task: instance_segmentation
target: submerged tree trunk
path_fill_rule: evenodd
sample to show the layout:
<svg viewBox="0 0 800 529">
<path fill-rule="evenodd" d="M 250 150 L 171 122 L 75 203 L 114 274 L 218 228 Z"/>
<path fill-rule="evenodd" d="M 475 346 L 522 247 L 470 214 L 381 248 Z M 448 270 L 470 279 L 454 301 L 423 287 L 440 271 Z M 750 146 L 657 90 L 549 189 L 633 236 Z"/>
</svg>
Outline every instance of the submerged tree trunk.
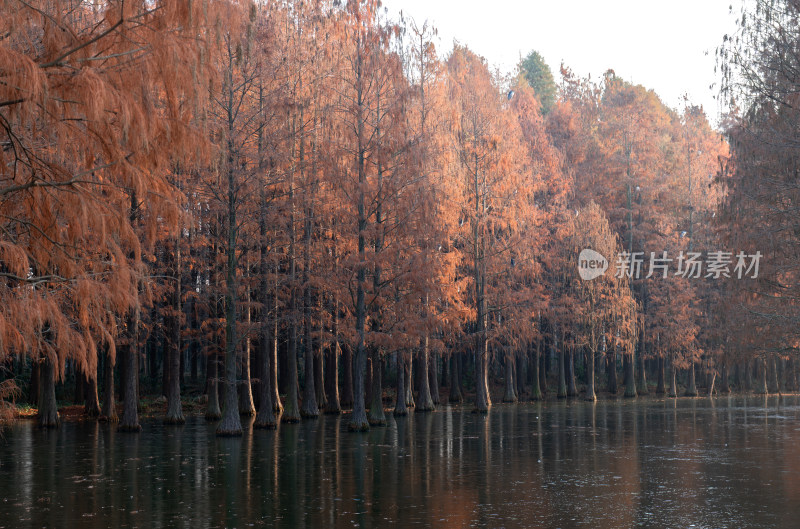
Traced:
<svg viewBox="0 0 800 529">
<path fill-rule="evenodd" d="M 721 368 L 721 383 L 720 392 L 724 394 L 728 394 L 731 392 L 729 380 L 729 372 L 727 363 L 722 363 Z"/>
<path fill-rule="evenodd" d="M 533 352 L 533 358 L 531 362 L 532 373 L 531 374 L 531 382 L 532 382 L 530 399 L 534 401 L 542 400 L 543 397 L 540 384 L 540 375 L 539 371 L 540 367 L 540 350 L 541 340 L 538 340 Z"/>
<path fill-rule="evenodd" d="M 463 393 L 461 387 L 461 354 L 457 352 L 452 352 L 450 359 L 450 373 L 449 396 L 449 402 L 454 403 L 459 403 L 463 402 Z"/>
<path fill-rule="evenodd" d="M 271 429 L 277 427 L 277 421 L 272 400 L 273 394 L 273 390 L 269 374 L 270 372 L 270 352 L 271 342 L 273 338 L 271 335 L 271 323 L 268 317 L 262 315 L 261 334 L 261 338 L 258 342 L 259 351 L 258 358 L 261 363 L 260 370 L 262 374 L 262 380 L 258 386 L 259 409 L 253 426 L 256 428 L 264 428 Z M 266 280 L 262 279 L 261 287 L 263 296 L 268 298 L 268 294 L 266 284 Z"/>
<path fill-rule="evenodd" d="M 429 382 L 430 384 L 429 369 L 430 358 L 429 353 L 429 337 L 425 335 L 422 346 L 421 355 L 419 359 L 418 366 L 420 371 L 417 375 L 419 382 L 419 388 L 418 401 L 415 412 L 426 412 L 434 410 L 434 404 L 431 396 Z"/>
<path fill-rule="evenodd" d="M 405 383 L 406 389 L 405 393 L 406 397 L 406 403 L 407 407 L 412 408 L 416 406 L 413 393 L 413 383 L 414 377 L 412 376 L 413 372 L 413 362 L 411 356 L 405 363 Z"/>
<path fill-rule="evenodd" d="M 647 386 L 647 382 L 645 369 L 645 365 L 644 344 L 641 344 L 639 355 L 637 356 L 638 364 L 638 370 L 636 374 L 637 384 L 636 383 L 638 394 L 641 395 L 648 395 L 649 391 Z"/>
<path fill-rule="evenodd" d="M 780 388 L 778 379 L 776 358 L 773 356 L 771 356 L 768 361 L 768 368 L 767 372 L 768 376 L 768 384 L 769 392 L 775 394 L 780 394 Z"/>
<path fill-rule="evenodd" d="M 254 402 L 253 385 L 251 374 L 251 370 L 252 342 L 250 336 L 246 336 L 244 344 L 244 351 L 242 359 L 241 380 L 239 384 L 239 413 L 241 416 L 252 417 L 256 415 L 256 411 Z M 251 298 L 250 287 L 248 286 L 246 292 L 246 296 L 247 304 L 245 309 L 246 317 L 246 323 L 249 327 L 251 323 L 251 311 L 250 304 Z"/>
<path fill-rule="evenodd" d="M 85 398 L 85 412 L 88 417 L 98 417 L 100 414 L 100 405 L 98 392 L 97 375 L 97 367 L 96 365 L 92 373 L 84 375 L 86 393 Z"/>
<path fill-rule="evenodd" d="M 172 263 L 171 272 L 173 276 L 172 305 L 167 328 L 168 333 L 167 346 L 168 357 L 164 361 L 169 363 L 169 368 L 166 372 L 167 380 L 167 408 L 164 424 L 184 424 L 185 420 L 182 410 L 180 391 L 180 367 L 181 345 L 180 334 L 181 292 L 180 242 L 176 237 L 174 252 L 171 258 Z"/>
<path fill-rule="evenodd" d="M 691 362 L 688 371 L 688 377 L 687 388 L 685 394 L 687 396 L 697 396 L 697 393 L 695 377 L 695 367 L 694 362 Z"/>
<path fill-rule="evenodd" d="M 614 345 L 608 353 L 606 360 L 607 388 L 608 392 L 615 395 L 618 390 L 618 383 L 616 363 L 616 350 Z"/>
<path fill-rule="evenodd" d="M 116 411 L 115 398 L 114 371 L 115 360 L 111 356 L 108 346 L 106 346 L 104 372 L 104 385 L 103 402 L 101 414 L 101 419 L 110 422 L 118 422 L 119 418 Z"/>
<path fill-rule="evenodd" d="M 590 349 L 586 363 L 586 380 L 587 380 L 585 396 L 585 400 L 593 402 L 597 400 L 595 390 L 595 363 L 594 359 L 595 355 Z"/>
<path fill-rule="evenodd" d="M 566 359 L 567 365 L 567 397 L 576 397 L 578 393 L 575 376 L 575 355 L 574 348 L 570 346 L 570 349 Z"/>
<path fill-rule="evenodd" d="M 261 377 L 261 382 L 258 386 L 259 407 L 254 424 L 254 428 L 262 428 L 271 429 L 277 427 L 277 418 L 275 414 L 274 392 L 272 376 L 273 361 L 271 357 L 273 344 L 278 336 L 273 335 L 273 330 L 277 320 L 277 312 L 276 299 L 272 296 L 269 288 L 270 284 L 267 274 L 270 268 L 268 260 L 269 249 L 267 243 L 267 214 L 266 191 L 262 188 L 260 193 L 261 205 L 259 213 L 259 229 L 261 238 L 259 246 L 259 269 L 261 273 L 259 289 L 263 307 L 261 311 L 260 338 L 257 343 L 258 351 L 257 357 L 260 364 L 259 369 Z"/>
<path fill-rule="evenodd" d="M 55 392 L 55 367 L 50 358 L 45 358 L 40 364 L 39 396 L 38 402 L 37 425 L 42 428 L 57 428 L 60 423 Z"/>
<path fill-rule="evenodd" d="M 708 386 L 708 395 L 709 397 L 713 397 L 714 392 L 714 388 L 716 377 L 716 371 L 712 369 Z"/>
<path fill-rule="evenodd" d="M 343 409 L 352 408 L 354 400 L 353 379 L 353 359 L 352 350 L 348 344 L 344 344 L 342 348 L 342 375 L 340 401 L 341 406 Z"/>
<path fill-rule="evenodd" d="M 334 337 L 334 340 L 327 352 L 327 358 L 325 364 L 325 368 L 327 372 L 325 377 L 326 399 L 325 413 L 330 414 L 341 414 L 341 409 L 338 382 L 338 371 L 340 351 L 338 339 Z"/>
<path fill-rule="evenodd" d="M 476 375 L 476 389 L 475 406 L 472 412 L 479 413 L 488 413 L 491 404 L 491 400 L 488 383 L 488 369 L 489 365 L 488 358 L 488 345 L 483 328 L 475 335 L 476 341 L 476 352 L 475 357 L 476 367 L 475 371 Z"/>
<path fill-rule="evenodd" d="M 514 357 L 512 353 L 506 350 L 504 361 L 505 381 L 505 391 L 502 402 L 507 403 L 515 403 L 519 401 L 515 390 L 514 369 Z"/>
<path fill-rule="evenodd" d="M 758 358 L 755 360 L 757 369 L 757 383 L 755 391 L 756 394 L 768 394 L 767 377 L 767 368 L 766 361 L 762 358 Z"/>
<path fill-rule="evenodd" d="M 624 393 L 624 397 L 629 398 L 633 398 L 637 397 L 637 393 L 635 384 L 634 361 L 633 354 L 623 354 L 623 369 L 625 390 Z"/>
<path fill-rule="evenodd" d="M 368 418 L 369 426 L 385 426 L 387 423 L 385 414 L 383 409 L 382 394 L 383 393 L 382 382 L 383 360 L 380 352 L 377 348 L 373 348 L 372 353 L 372 364 L 371 391 L 370 408 Z"/>
<path fill-rule="evenodd" d="M 138 368 L 137 364 L 136 351 L 138 344 L 138 317 L 135 310 L 129 315 L 127 325 L 128 343 L 121 348 L 121 353 L 123 361 L 123 378 L 122 382 L 123 390 L 123 413 L 118 430 L 124 432 L 137 432 L 141 430 L 138 417 L 137 372 Z"/>
<path fill-rule="evenodd" d="M 405 361 L 402 357 L 402 353 L 398 353 L 397 364 L 396 402 L 393 414 L 396 416 L 406 416 L 408 413 L 408 409 L 405 400 L 405 370 L 404 365 Z"/>
<path fill-rule="evenodd" d="M 321 340 L 318 340 L 318 346 L 314 353 L 314 375 L 316 394 L 318 409 L 322 409 L 326 408 L 327 402 L 325 387 L 324 359 L 325 355 L 321 347 Z M 322 335 L 322 330 L 320 327 L 319 331 L 319 335 Z"/>
<path fill-rule="evenodd" d="M 440 404 L 439 380 L 438 367 L 438 353 L 430 354 L 428 375 L 431 398 L 434 407 Z"/>
<path fill-rule="evenodd" d="M 305 325 L 304 323 L 305 334 L 303 342 L 304 360 L 305 368 L 303 402 L 301 412 L 302 418 L 317 418 L 319 414 L 319 408 L 316 398 L 316 391 L 314 371 L 315 370 L 314 353 L 314 345 L 311 331 L 310 302 L 310 291 L 307 286 L 304 296 L 306 308 L 305 311 Z M 308 278 L 305 278 L 306 283 Z"/>
<path fill-rule="evenodd" d="M 216 421 L 220 419 L 222 415 L 219 400 L 219 381 L 218 376 L 219 366 L 218 353 L 215 351 L 209 354 L 207 362 L 207 406 L 205 416 L 206 421 Z"/>
<path fill-rule="evenodd" d="M 669 397 L 676 398 L 678 393 L 677 392 L 677 370 L 673 362 L 671 362 L 670 367 L 670 386 L 669 391 L 667 395 Z"/>
<path fill-rule="evenodd" d="M 663 354 L 657 358 L 657 383 L 656 394 L 661 395 L 665 394 L 666 390 L 665 383 L 665 360 Z"/>
<path fill-rule="evenodd" d="M 540 355 L 539 376 L 540 389 L 543 397 L 548 393 L 547 372 L 547 354 L 542 354 L 544 355 Z"/>
<path fill-rule="evenodd" d="M 562 347 L 558 349 L 558 387 L 557 398 L 562 399 L 567 397 L 566 374 L 566 362 L 564 349 L 562 343 Z"/>
<path fill-rule="evenodd" d="M 235 180 L 232 138 L 228 137 L 227 174 L 227 228 L 226 255 L 225 326 L 225 347 L 223 415 L 215 433 L 220 436 L 237 436 L 242 435 L 242 426 L 239 414 L 237 382 L 238 322 L 238 266 L 237 245 L 238 227 L 236 213 L 236 192 L 238 187 Z M 229 122 L 229 130 L 233 126 Z"/>
</svg>

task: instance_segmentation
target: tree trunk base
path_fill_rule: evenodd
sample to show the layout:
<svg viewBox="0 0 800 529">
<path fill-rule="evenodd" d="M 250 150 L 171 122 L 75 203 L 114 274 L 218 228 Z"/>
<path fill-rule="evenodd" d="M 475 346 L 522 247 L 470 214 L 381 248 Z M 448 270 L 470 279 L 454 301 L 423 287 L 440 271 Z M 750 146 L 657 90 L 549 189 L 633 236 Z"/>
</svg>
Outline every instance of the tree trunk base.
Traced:
<svg viewBox="0 0 800 529">
<path fill-rule="evenodd" d="M 137 424 L 120 424 L 117 429 L 118 432 L 133 433 L 139 433 L 142 429 L 141 425 Z"/>
<path fill-rule="evenodd" d="M 259 429 L 277 429 L 277 420 L 273 419 L 259 419 L 257 418 L 253 425 L 254 428 Z"/>
<path fill-rule="evenodd" d="M 168 425 L 183 425 L 186 421 L 182 414 L 179 416 L 168 416 L 163 419 L 163 424 Z"/>
<path fill-rule="evenodd" d="M 360 421 L 358 422 L 352 422 L 348 424 L 348 431 L 353 432 L 365 432 L 369 431 L 370 427 L 368 421 Z"/>
<path fill-rule="evenodd" d="M 243 431 L 241 429 L 237 429 L 226 429 L 225 430 L 219 429 L 215 432 L 216 436 L 221 437 L 239 437 L 243 435 Z"/>
</svg>

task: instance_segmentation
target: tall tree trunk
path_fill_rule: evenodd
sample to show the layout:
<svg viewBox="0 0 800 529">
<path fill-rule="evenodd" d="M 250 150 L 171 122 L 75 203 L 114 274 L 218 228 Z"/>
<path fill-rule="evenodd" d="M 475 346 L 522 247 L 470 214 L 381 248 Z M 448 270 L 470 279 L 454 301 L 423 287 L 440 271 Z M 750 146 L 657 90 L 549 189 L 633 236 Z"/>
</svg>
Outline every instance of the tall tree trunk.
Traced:
<svg viewBox="0 0 800 529">
<path fill-rule="evenodd" d="M 767 372 L 768 376 L 768 384 L 769 392 L 773 394 L 780 394 L 780 388 L 778 378 L 776 360 L 775 356 L 770 356 L 768 360 L 768 368 Z"/>
<path fill-rule="evenodd" d="M 263 373 L 261 383 L 257 385 L 258 391 L 259 405 L 254 424 L 254 428 L 261 428 L 272 429 L 277 427 L 277 420 L 275 413 L 274 405 L 272 401 L 273 395 L 273 391 L 270 374 L 270 364 L 271 356 L 270 352 L 272 340 L 270 316 L 266 314 L 262 314 L 261 331 L 261 339 L 257 342 L 257 346 L 260 350 L 258 356 L 261 366 L 260 371 Z M 266 279 L 262 277 L 261 285 L 262 299 L 270 299 Z M 271 313 L 272 306 L 263 311 Z M 261 263 L 264 264 L 266 260 L 264 258 Z M 268 303 L 265 303 L 265 307 L 268 307 Z"/>
<path fill-rule="evenodd" d="M 39 394 L 38 403 L 37 425 L 42 428 L 57 428 L 60 423 L 55 392 L 55 367 L 50 358 L 46 358 L 41 362 L 40 369 Z"/>
<path fill-rule="evenodd" d="M 633 398 L 637 397 L 635 382 L 634 364 L 635 360 L 633 354 L 623 354 L 623 361 L 624 387 L 625 385 L 624 397 L 629 398 Z"/>
<path fill-rule="evenodd" d="M 139 319 L 139 311 L 138 307 L 128 311 L 125 331 L 127 342 L 120 350 L 123 362 L 121 368 L 122 373 L 123 403 L 123 414 L 117 430 L 127 432 L 137 432 L 141 430 L 138 418 L 138 365 L 137 358 L 139 343 L 138 329 Z M 135 191 L 131 195 L 130 220 L 132 224 L 137 221 L 139 204 Z"/>
<path fill-rule="evenodd" d="M 382 396 L 383 390 L 382 383 L 383 360 L 381 357 L 381 351 L 376 347 L 371 351 L 372 361 L 371 394 L 371 403 L 368 417 L 369 425 L 374 426 L 385 426 L 387 422 L 383 407 Z"/>
<path fill-rule="evenodd" d="M 687 396 L 697 396 L 695 369 L 695 365 L 692 361 L 688 370 L 688 377 L 687 388 L 685 394 Z"/>
<path fill-rule="evenodd" d="M 93 372 L 84 376 L 86 391 L 85 412 L 88 417 L 98 417 L 100 414 L 100 405 L 98 392 L 97 373 L 97 366 L 95 365 Z"/>
<path fill-rule="evenodd" d="M 325 377 L 326 399 L 325 413 L 330 414 L 341 414 L 341 409 L 338 382 L 338 361 L 340 354 L 338 338 L 334 338 L 334 340 L 327 352 L 327 358 L 325 363 L 325 367 L 327 372 Z"/>
<path fill-rule="evenodd" d="M 607 389 L 610 394 L 615 395 L 618 390 L 618 383 L 616 361 L 616 345 L 615 345 L 609 349 L 606 361 Z"/>
<path fill-rule="evenodd" d="M 405 400 L 405 370 L 404 366 L 405 360 L 403 357 L 402 353 L 398 353 L 397 358 L 397 366 L 396 399 L 395 407 L 393 412 L 395 416 L 406 416 L 408 413 L 408 409 Z"/>
<path fill-rule="evenodd" d="M 594 362 L 595 353 L 590 349 L 586 364 L 586 373 L 587 383 L 586 387 L 585 400 L 593 402 L 597 400 L 595 390 L 595 360 Z"/>
<path fill-rule="evenodd" d="M 306 292 L 304 296 L 306 303 L 306 308 L 304 312 L 306 313 L 304 328 L 305 334 L 303 342 L 304 350 L 304 363 L 305 365 L 303 402 L 301 412 L 302 418 L 317 418 L 319 414 L 319 407 L 317 403 L 314 370 L 315 370 L 314 353 L 314 347 L 311 329 L 311 321 L 308 304 L 310 300 L 309 288 L 305 288 Z"/>
<path fill-rule="evenodd" d="M 677 397 L 677 369 L 675 365 L 675 361 L 672 354 L 670 357 L 670 388 L 667 396 L 673 398 Z"/>
<path fill-rule="evenodd" d="M 728 394 L 732 391 L 730 390 L 729 377 L 729 372 L 727 362 L 723 362 L 721 366 L 721 383 L 720 392 L 724 394 Z"/>
<path fill-rule="evenodd" d="M 429 338 L 427 334 L 423 337 L 423 343 L 419 360 L 419 372 L 417 376 L 419 383 L 418 403 L 415 409 L 416 412 L 425 412 L 434 410 L 434 404 L 431 396 L 429 371 L 430 363 Z"/>
<path fill-rule="evenodd" d="M 637 389 L 639 395 L 648 395 L 649 391 L 647 386 L 647 382 L 645 368 L 645 347 L 644 338 L 640 336 L 640 347 L 639 353 L 637 356 L 638 366 L 638 370 L 636 374 L 637 384 L 636 383 Z"/>
<path fill-rule="evenodd" d="M 439 366 L 439 354 L 435 352 L 430 355 L 429 368 L 429 384 L 432 401 L 435 407 L 441 403 L 440 388 L 439 386 L 440 378 L 438 366 Z"/>
<path fill-rule="evenodd" d="M 714 388 L 716 377 L 716 371 L 712 370 L 711 374 L 710 372 L 710 377 L 708 385 L 708 395 L 709 397 L 713 397 L 714 392 Z"/>
<path fill-rule="evenodd" d="M 266 190 L 262 187 L 260 191 L 259 226 L 260 237 L 259 252 L 259 266 L 260 276 L 259 289 L 263 307 L 261 311 L 260 336 L 257 345 L 259 350 L 257 356 L 261 364 L 260 368 L 261 382 L 258 386 L 259 407 L 254 424 L 254 428 L 266 428 L 271 429 L 277 427 L 277 419 L 275 415 L 274 393 L 272 374 L 272 349 L 276 338 L 273 334 L 274 326 L 277 319 L 277 299 L 271 295 L 268 274 L 270 267 L 268 258 L 269 252 L 267 237 L 267 197 Z M 259 98 L 263 97 L 262 91 Z M 261 164 L 263 169 L 263 159 Z"/>
<path fill-rule="evenodd" d="M 342 376 L 340 402 L 343 409 L 352 408 L 354 402 L 353 375 L 353 357 L 352 350 L 349 344 L 345 344 L 342 348 Z"/>
<path fill-rule="evenodd" d="M 412 408 L 416 406 L 413 395 L 413 382 L 414 378 L 412 368 L 413 364 L 411 356 L 404 364 L 405 366 L 405 384 L 406 390 L 405 394 L 406 398 L 406 403 L 407 407 Z"/>
<path fill-rule="evenodd" d="M 325 409 L 327 404 L 325 387 L 324 352 L 321 346 L 321 339 L 317 341 L 318 346 L 314 353 L 314 374 L 316 394 L 316 398 L 318 405 L 318 409 Z M 322 329 L 320 328 L 319 336 L 322 336 Z"/>
<path fill-rule="evenodd" d="M 238 323 L 238 259 L 236 250 L 238 245 L 237 206 L 236 202 L 237 192 L 234 169 L 233 125 L 231 121 L 229 111 L 229 133 L 227 149 L 227 203 L 226 280 L 225 303 L 225 371 L 223 410 L 223 415 L 215 433 L 220 436 L 237 436 L 242 435 L 242 425 L 238 410 L 237 371 L 237 357 L 239 336 L 237 327 Z M 233 108 L 233 86 L 228 86 L 228 108 Z"/>
<path fill-rule="evenodd" d="M 334 295 L 332 298 L 332 323 L 333 331 L 332 342 L 328 350 L 327 357 L 325 364 L 327 372 L 325 378 L 326 400 L 325 413 L 332 414 L 341 414 L 341 406 L 339 388 L 339 358 L 341 354 L 339 327 L 339 299 Z M 338 274 L 338 259 L 336 239 L 335 234 L 331 241 L 331 251 L 334 264 L 334 274 Z M 348 365 L 345 369 L 345 378 L 350 381 L 352 373 L 346 373 L 352 367 Z M 351 393 L 350 403 L 352 403 L 352 384 L 350 383 L 350 395 Z M 334 231 L 335 233 L 335 219 L 334 221 Z"/>
<path fill-rule="evenodd" d="M 240 416 L 252 417 L 256 415 L 253 391 L 253 383 L 251 375 L 252 343 L 249 335 L 245 337 L 244 348 L 244 353 L 242 358 L 241 379 L 238 390 L 239 398 L 239 412 Z M 245 309 L 247 326 L 250 326 L 252 317 L 250 305 L 251 297 L 250 286 L 246 287 L 246 298 L 247 304 Z"/>
<path fill-rule="evenodd" d="M 168 337 L 166 341 L 167 357 L 165 361 L 165 368 L 169 363 L 169 369 L 165 370 L 168 377 L 167 382 L 167 408 L 164 424 L 182 424 L 186 422 L 183 415 L 180 392 L 180 361 L 181 351 L 180 328 L 180 317 L 182 313 L 181 298 L 181 269 L 180 246 L 180 235 L 174 239 L 174 252 L 171 257 L 171 274 L 173 278 L 173 287 L 171 295 L 171 312 L 168 316 L 169 322 L 167 326 Z"/>
<path fill-rule="evenodd" d="M 540 383 L 540 353 L 541 339 L 537 339 L 537 344 L 533 351 L 533 358 L 531 362 L 532 373 L 531 378 L 532 385 L 531 390 L 531 400 L 538 401 L 543 399 Z"/>
<path fill-rule="evenodd" d="M 666 390 L 665 385 L 665 365 L 664 367 L 665 361 L 663 354 L 657 358 L 657 383 L 656 394 L 661 395 L 665 394 Z"/>
<path fill-rule="evenodd" d="M 270 349 L 269 376 L 271 383 L 273 410 L 278 415 L 283 413 L 284 408 L 280 398 L 278 376 L 278 362 L 279 350 L 278 333 L 279 335 L 277 310 L 278 304 L 278 287 L 277 274 L 276 272 L 272 298 L 273 302 L 273 316 L 271 322 L 272 338 L 270 344 Z"/>
<path fill-rule="evenodd" d="M 505 382 L 504 380 L 505 391 L 502 402 L 507 403 L 514 403 L 518 402 L 518 398 L 514 388 L 515 384 L 514 375 L 514 360 L 513 353 L 509 352 L 507 347 L 505 355 L 504 362 Z"/>
<path fill-rule="evenodd" d="M 539 372 L 539 378 L 540 390 L 542 394 L 543 399 L 547 395 L 548 391 L 547 372 L 548 355 L 546 353 L 540 355 Z"/>
<path fill-rule="evenodd" d="M 566 360 L 567 364 L 567 397 L 574 397 L 578 396 L 578 393 L 576 385 L 575 372 L 575 355 L 574 348 L 570 347 Z"/>
<path fill-rule="evenodd" d="M 86 399 L 86 374 L 80 371 L 77 367 L 71 370 L 74 372 L 74 379 L 75 383 L 74 388 L 74 393 L 73 404 L 78 405 L 83 404 Z"/>
<path fill-rule="evenodd" d="M 127 329 L 128 343 L 122 346 L 120 351 L 124 365 L 122 381 L 123 391 L 123 413 L 118 430 L 124 432 L 137 432 L 141 430 L 138 417 L 137 373 L 138 369 L 137 363 L 138 335 L 138 312 L 135 308 L 128 316 Z"/>
<path fill-rule="evenodd" d="M 207 389 L 207 406 L 205 416 L 206 421 L 216 421 L 222 418 L 222 414 L 219 399 L 219 380 L 218 376 L 219 368 L 219 355 L 215 350 L 208 355 L 207 364 L 207 381 L 206 385 Z"/>
<path fill-rule="evenodd" d="M 767 377 L 767 367 L 766 360 L 762 358 L 756 358 L 755 362 L 757 369 L 757 385 L 755 390 L 756 394 L 768 394 Z"/>
<path fill-rule="evenodd" d="M 451 364 L 450 372 L 449 395 L 449 402 L 454 403 L 459 403 L 463 402 L 463 393 L 461 389 L 461 373 L 460 364 L 461 354 L 457 352 L 452 352 L 450 359 L 450 366 Z"/>
<path fill-rule="evenodd" d="M 40 362 L 33 360 L 31 367 L 31 374 L 28 392 L 28 403 L 38 406 L 39 399 L 40 379 L 40 375 L 41 367 Z"/>
<path fill-rule="evenodd" d="M 303 325 L 304 331 L 303 348 L 305 368 L 303 400 L 301 412 L 301 416 L 305 418 L 317 418 L 319 414 L 315 375 L 315 350 L 313 338 L 312 307 L 311 308 L 312 299 L 310 283 L 312 222 L 314 216 L 312 204 L 307 204 L 304 211 L 303 250 L 303 272 L 302 277 L 304 286 L 303 293 Z M 300 160 L 304 159 L 304 142 L 301 136 Z M 307 202 L 308 188 L 303 195 Z M 301 109 L 301 122 L 303 115 Z"/>
<path fill-rule="evenodd" d="M 109 422 L 118 422 L 119 418 L 116 411 L 115 398 L 114 371 L 115 359 L 111 357 L 110 349 L 106 345 L 105 350 L 104 375 L 104 387 L 103 402 L 101 416 L 102 419 Z"/>
<path fill-rule="evenodd" d="M 566 374 L 566 362 L 563 342 L 558 349 L 558 385 L 557 398 L 562 399 L 567 397 Z"/>
</svg>

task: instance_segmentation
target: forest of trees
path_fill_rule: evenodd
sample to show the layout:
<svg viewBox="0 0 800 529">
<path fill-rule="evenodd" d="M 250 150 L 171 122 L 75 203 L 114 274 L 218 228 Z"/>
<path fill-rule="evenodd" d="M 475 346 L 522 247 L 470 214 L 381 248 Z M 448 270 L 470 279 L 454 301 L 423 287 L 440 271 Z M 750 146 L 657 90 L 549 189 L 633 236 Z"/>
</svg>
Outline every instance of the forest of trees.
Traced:
<svg viewBox="0 0 800 529">
<path fill-rule="evenodd" d="M 348 410 L 351 431 L 387 424 L 386 413 L 428 412 L 444 402 L 465 403 L 484 414 L 494 402 L 613 395 L 711 395 L 736 390 L 760 393 L 798 391 L 797 339 L 800 232 L 799 34 L 781 30 L 800 23 L 800 1 L 758 1 L 718 50 L 723 96 L 732 109 L 717 132 L 698 105 L 671 109 L 651 90 L 625 81 L 609 69 L 600 80 L 579 78 L 563 64 L 557 77 L 534 51 L 512 73 L 502 75 L 462 43 L 443 53 L 434 47 L 435 29 L 409 19 L 391 20 L 377 0 L 289 0 L 181 2 L 149 1 L 2 1 L 0 5 L 0 398 L 0 420 L 13 416 L 22 401 L 36 406 L 39 426 L 59 426 L 58 402 L 85 405 L 85 414 L 138 432 L 143 399 L 163 396 L 165 423 L 183 423 L 186 402 L 199 403 L 220 435 L 241 435 L 243 415 L 260 428 Z M 578 256 L 587 247 L 608 258 L 608 272 L 593 281 L 580 280 Z M 619 258 L 642 258 L 642 274 L 619 268 Z"/>
</svg>

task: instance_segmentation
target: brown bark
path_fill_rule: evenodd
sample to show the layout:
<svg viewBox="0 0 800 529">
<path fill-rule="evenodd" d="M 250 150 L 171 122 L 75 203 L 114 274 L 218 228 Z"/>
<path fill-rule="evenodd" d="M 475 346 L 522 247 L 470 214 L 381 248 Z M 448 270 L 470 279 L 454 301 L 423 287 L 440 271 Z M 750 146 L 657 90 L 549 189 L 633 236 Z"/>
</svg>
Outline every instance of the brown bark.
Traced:
<svg viewBox="0 0 800 529">
<path fill-rule="evenodd" d="M 39 397 L 38 402 L 37 425 L 42 428 L 58 428 L 60 423 L 55 392 L 55 367 L 50 359 L 46 358 L 41 363 L 40 368 Z"/>
</svg>

